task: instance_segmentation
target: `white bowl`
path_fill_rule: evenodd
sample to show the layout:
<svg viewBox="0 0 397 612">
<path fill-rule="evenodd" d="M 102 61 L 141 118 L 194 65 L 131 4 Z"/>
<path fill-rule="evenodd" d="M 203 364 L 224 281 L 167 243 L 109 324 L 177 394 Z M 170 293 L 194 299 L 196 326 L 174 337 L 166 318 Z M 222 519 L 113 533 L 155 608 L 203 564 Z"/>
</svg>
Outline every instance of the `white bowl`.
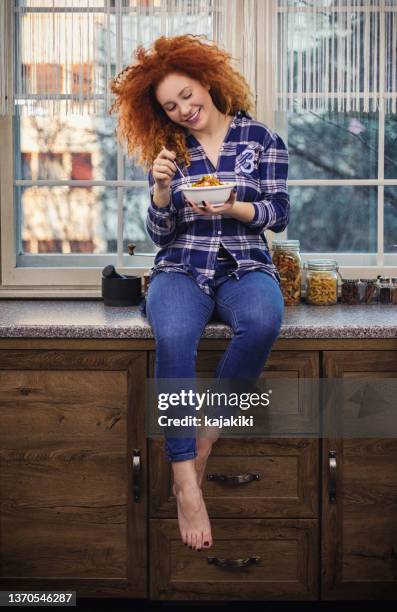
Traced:
<svg viewBox="0 0 397 612">
<path fill-rule="evenodd" d="M 203 207 L 202 200 L 214 206 L 222 206 L 229 198 L 232 190 L 236 185 L 236 183 L 226 182 L 221 185 L 209 187 L 208 186 L 198 187 L 184 187 L 182 191 L 185 197 L 200 207 Z"/>
</svg>

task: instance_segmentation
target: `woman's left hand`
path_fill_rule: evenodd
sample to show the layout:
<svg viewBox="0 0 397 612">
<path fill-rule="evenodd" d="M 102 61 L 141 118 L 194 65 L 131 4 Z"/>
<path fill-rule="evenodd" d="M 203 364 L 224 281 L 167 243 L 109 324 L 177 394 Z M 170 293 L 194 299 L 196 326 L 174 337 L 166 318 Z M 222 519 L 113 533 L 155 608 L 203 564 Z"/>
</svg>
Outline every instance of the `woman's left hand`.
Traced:
<svg viewBox="0 0 397 612">
<path fill-rule="evenodd" d="M 203 207 L 199 207 L 190 200 L 186 198 L 185 199 L 188 204 L 194 211 L 203 216 L 207 216 L 228 213 L 230 214 L 234 205 L 236 201 L 236 191 L 233 189 L 228 200 L 223 204 L 219 206 L 214 206 L 207 202 L 203 201 Z"/>
</svg>

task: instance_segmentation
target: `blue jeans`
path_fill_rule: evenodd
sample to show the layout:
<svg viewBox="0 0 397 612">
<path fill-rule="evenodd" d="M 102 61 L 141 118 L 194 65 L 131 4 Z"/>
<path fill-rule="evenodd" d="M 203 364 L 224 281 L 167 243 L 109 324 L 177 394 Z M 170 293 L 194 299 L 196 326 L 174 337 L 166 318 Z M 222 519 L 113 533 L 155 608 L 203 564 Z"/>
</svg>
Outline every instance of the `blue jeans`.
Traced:
<svg viewBox="0 0 397 612">
<path fill-rule="evenodd" d="M 245 379 L 259 379 L 274 342 L 278 336 L 284 312 L 284 303 L 279 283 L 264 271 L 249 271 L 238 280 L 230 272 L 236 267 L 233 261 L 218 261 L 215 276 L 211 281 L 215 294 L 214 299 L 202 291 L 188 274 L 176 272 L 162 272 L 153 277 L 149 286 L 146 303 L 146 313 L 154 333 L 156 344 L 155 378 L 165 379 L 182 378 L 195 378 L 195 368 L 198 345 L 206 324 L 214 317 L 233 328 L 234 335 L 219 362 L 214 373 L 214 378 Z M 196 437 L 174 438 L 165 436 L 166 453 L 168 461 L 179 461 L 191 459 L 197 456 Z"/>
</svg>

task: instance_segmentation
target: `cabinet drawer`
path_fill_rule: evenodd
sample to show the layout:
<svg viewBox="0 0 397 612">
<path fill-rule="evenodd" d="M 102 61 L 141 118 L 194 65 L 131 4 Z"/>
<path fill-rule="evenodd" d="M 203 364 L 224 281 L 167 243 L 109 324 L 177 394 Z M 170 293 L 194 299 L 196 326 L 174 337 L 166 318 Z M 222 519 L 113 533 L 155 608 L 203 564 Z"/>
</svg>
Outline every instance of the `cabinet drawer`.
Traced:
<svg viewBox="0 0 397 612">
<path fill-rule="evenodd" d="M 182 543 L 177 519 L 150 519 L 151 560 L 150 591 L 152 600 L 288 600 L 293 599 L 308 600 L 317 599 L 318 533 L 318 522 L 312 519 L 292 520 L 272 520 L 254 519 L 249 521 L 228 519 L 211 520 L 213 545 L 209 550 L 192 551 Z"/>
<path fill-rule="evenodd" d="M 293 378 L 319 378 L 319 356 L 317 351 L 282 351 L 272 350 L 264 368 L 264 372 L 271 373 L 271 377 L 275 376 Z M 211 378 L 218 364 L 225 351 L 213 351 L 199 350 L 197 354 L 196 367 L 196 372 L 197 376 L 205 378 Z M 149 368 L 150 376 L 154 377 L 155 355 L 155 351 L 151 351 L 149 359 Z"/>
<path fill-rule="evenodd" d="M 248 517 L 318 517 L 318 439 L 296 439 L 220 438 L 213 446 L 208 462 L 202 485 L 203 492 L 210 517 L 238 517 L 242 515 Z M 177 517 L 176 500 L 172 493 L 172 464 L 165 458 L 164 439 L 151 439 L 150 444 L 150 517 Z M 210 480 L 211 474 L 216 476 Z"/>
</svg>

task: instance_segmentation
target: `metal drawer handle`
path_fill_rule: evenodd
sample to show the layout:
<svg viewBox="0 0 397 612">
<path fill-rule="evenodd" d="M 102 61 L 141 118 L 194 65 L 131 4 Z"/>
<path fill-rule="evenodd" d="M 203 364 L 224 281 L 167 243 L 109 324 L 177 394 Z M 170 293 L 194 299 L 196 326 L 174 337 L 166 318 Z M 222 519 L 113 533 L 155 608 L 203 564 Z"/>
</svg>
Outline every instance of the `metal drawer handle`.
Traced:
<svg viewBox="0 0 397 612">
<path fill-rule="evenodd" d="M 251 556 L 251 557 L 236 559 L 229 559 L 214 557 L 207 557 L 208 564 L 214 564 L 221 567 L 243 567 L 247 566 L 251 564 L 259 563 L 261 556 Z"/>
<path fill-rule="evenodd" d="M 207 474 L 207 481 L 213 481 L 224 482 L 228 484 L 235 485 L 244 484 L 256 480 L 260 480 L 261 473 L 246 473 L 246 474 L 231 476 L 220 474 Z"/>
<path fill-rule="evenodd" d="M 132 469 L 133 481 L 133 497 L 135 502 L 139 502 L 141 494 L 141 453 L 139 449 L 133 449 Z"/>
<path fill-rule="evenodd" d="M 337 468 L 336 451 L 329 451 L 329 503 L 336 503 L 336 490 L 337 472 Z"/>
</svg>

